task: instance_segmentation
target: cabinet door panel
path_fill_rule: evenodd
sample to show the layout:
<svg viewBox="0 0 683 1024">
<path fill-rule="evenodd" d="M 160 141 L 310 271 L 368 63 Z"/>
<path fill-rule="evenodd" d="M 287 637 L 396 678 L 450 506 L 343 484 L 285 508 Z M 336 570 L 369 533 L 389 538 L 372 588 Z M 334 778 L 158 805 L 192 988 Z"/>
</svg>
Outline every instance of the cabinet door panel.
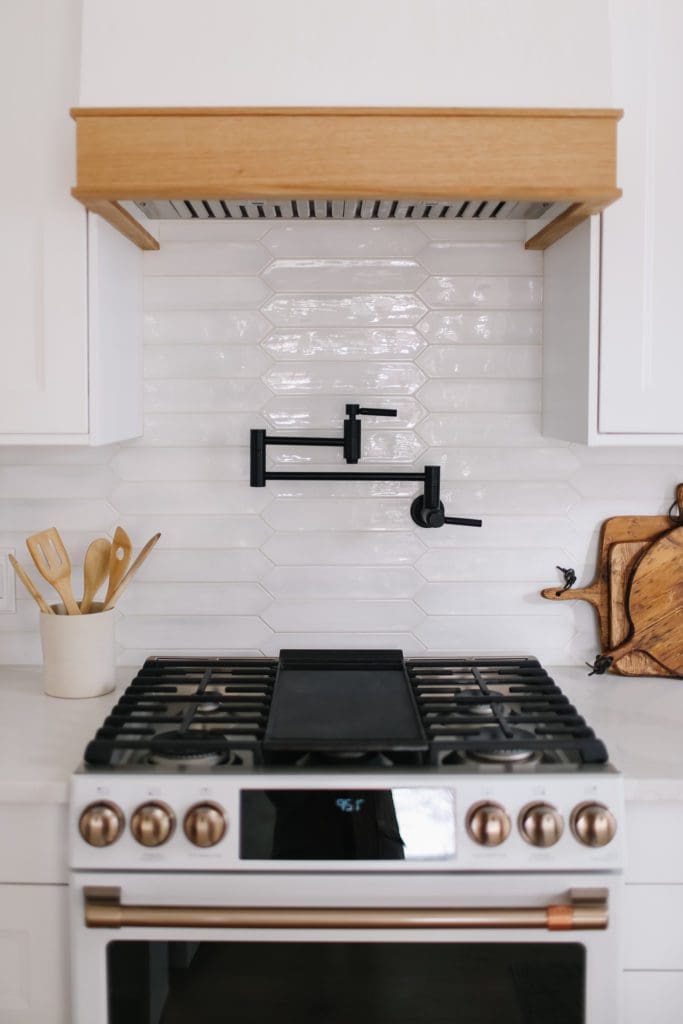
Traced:
<svg viewBox="0 0 683 1024">
<path fill-rule="evenodd" d="M 75 178 L 74 128 L 68 112 L 78 96 L 80 18 L 78 0 L 57 0 L 49 4 L 36 0 L 2 5 L 0 16 L 0 94 L 3 98 L 3 158 L 0 163 L 3 203 L 0 213 L 0 307 L 2 314 L 0 397 L 0 434 L 88 433 L 85 211 L 68 193 Z"/>
<path fill-rule="evenodd" d="M 683 137 L 678 129 L 683 81 L 680 41 L 683 37 L 683 5 L 657 0 L 612 0 L 611 9 L 616 104 L 626 109 L 619 131 L 619 182 L 624 192 L 623 198 L 605 211 L 603 223 L 599 430 L 606 433 L 644 433 L 653 435 L 683 433 L 683 406 L 680 400 L 680 382 L 683 377 L 683 308 L 681 302 L 680 241 L 683 236 L 683 207 L 677 199 L 683 170 Z"/>
<path fill-rule="evenodd" d="M 5 1024 L 69 1024 L 67 894 L 67 886 L 0 885 L 0 1020 Z"/>
</svg>

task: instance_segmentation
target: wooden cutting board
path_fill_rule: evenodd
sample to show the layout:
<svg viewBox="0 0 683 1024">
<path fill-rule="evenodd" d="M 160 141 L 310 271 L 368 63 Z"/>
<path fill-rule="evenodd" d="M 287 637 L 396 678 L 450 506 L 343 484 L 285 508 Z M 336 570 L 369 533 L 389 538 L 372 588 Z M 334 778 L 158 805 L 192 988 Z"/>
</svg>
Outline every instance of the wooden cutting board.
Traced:
<svg viewBox="0 0 683 1024">
<path fill-rule="evenodd" d="M 625 516 L 613 517 L 605 521 L 601 528 L 595 577 L 590 586 L 562 591 L 557 587 L 546 588 L 540 592 L 544 598 L 551 600 L 585 600 L 591 604 L 595 610 L 598 621 L 601 649 L 604 651 L 613 646 L 610 633 L 610 595 L 609 582 L 610 578 L 609 553 L 611 546 L 620 542 L 649 542 L 671 529 L 672 521 L 666 514 L 661 516 Z M 677 492 L 683 501 L 683 485 L 679 485 Z"/>
<path fill-rule="evenodd" d="M 611 545 L 608 555 L 609 561 L 609 647 L 617 647 L 629 638 L 632 628 L 626 604 L 627 591 L 632 571 L 641 555 L 650 546 L 650 541 L 637 541 L 635 542 L 619 542 Z M 625 655 L 612 668 L 617 674 L 633 676 L 660 676 L 671 674 L 645 652 L 635 651 Z"/>
<path fill-rule="evenodd" d="M 635 651 L 641 651 L 653 658 L 671 674 L 677 676 L 683 676 L 683 528 L 676 527 L 655 541 L 640 554 L 632 570 L 627 596 L 628 615 L 633 627 L 630 637 L 605 653 L 616 662 Z"/>
</svg>

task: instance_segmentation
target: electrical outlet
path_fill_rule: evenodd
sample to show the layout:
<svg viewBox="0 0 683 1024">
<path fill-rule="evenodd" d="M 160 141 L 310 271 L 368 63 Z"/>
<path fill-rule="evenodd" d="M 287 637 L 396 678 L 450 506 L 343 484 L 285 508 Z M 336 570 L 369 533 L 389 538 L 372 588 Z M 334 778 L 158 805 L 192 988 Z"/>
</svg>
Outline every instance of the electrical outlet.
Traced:
<svg viewBox="0 0 683 1024">
<path fill-rule="evenodd" d="M 0 613 L 5 612 L 15 613 L 16 609 L 16 593 L 15 588 L 16 578 L 8 557 L 10 554 L 15 555 L 14 549 L 10 549 L 0 548 Z"/>
</svg>

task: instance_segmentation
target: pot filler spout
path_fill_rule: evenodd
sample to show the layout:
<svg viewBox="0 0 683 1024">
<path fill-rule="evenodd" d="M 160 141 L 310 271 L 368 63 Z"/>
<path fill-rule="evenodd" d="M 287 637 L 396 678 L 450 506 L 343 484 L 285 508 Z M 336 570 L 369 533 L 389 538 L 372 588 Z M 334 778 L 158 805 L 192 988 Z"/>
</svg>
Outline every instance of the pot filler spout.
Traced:
<svg viewBox="0 0 683 1024">
<path fill-rule="evenodd" d="M 440 499 L 440 466 L 425 466 L 421 472 L 402 472 L 270 471 L 266 469 L 266 450 L 268 445 L 289 445 L 341 447 L 346 464 L 357 464 L 361 457 L 361 422 L 359 416 L 364 415 L 396 417 L 396 409 L 363 408 L 356 404 L 347 404 L 342 437 L 269 436 L 264 429 L 252 429 L 250 433 L 250 486 L 263 488 L 268 480 L 301 480 L 404 481 L 419 482 L 423 484 L 423 494 L 416 497 L 411 504 L 410 513 L 414 523 L 423 528 L 437 528 L 445 524 L 475 527 L 481 527 L 482 523 L 480 519 L 446 516 L 443 503 Z"/>
</svg>

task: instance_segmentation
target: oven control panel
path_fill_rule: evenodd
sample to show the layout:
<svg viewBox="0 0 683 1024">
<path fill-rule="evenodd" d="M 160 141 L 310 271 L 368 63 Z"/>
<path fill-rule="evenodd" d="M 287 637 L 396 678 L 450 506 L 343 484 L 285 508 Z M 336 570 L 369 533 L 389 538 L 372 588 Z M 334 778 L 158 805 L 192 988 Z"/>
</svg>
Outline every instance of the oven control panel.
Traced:
<svg viewBox="0 0 683 1024">
<path fill-rule="evenodd" d="M 156 774 L 148 779 L 120 774 L 82 773 L 72 778 L 70 867 L 84 870 L 144 870 L 289 871 L 304 870 L 423 871 L 510 870 L 620 870 L 622 863 L 623 794 L 621 776 L 610 771 L 543 778 L 532 774 L 459 776 L 441 771 L 433 773 L 349 774 L 310 775 L 254 773 L 224 775 Z"/>
</svg>

